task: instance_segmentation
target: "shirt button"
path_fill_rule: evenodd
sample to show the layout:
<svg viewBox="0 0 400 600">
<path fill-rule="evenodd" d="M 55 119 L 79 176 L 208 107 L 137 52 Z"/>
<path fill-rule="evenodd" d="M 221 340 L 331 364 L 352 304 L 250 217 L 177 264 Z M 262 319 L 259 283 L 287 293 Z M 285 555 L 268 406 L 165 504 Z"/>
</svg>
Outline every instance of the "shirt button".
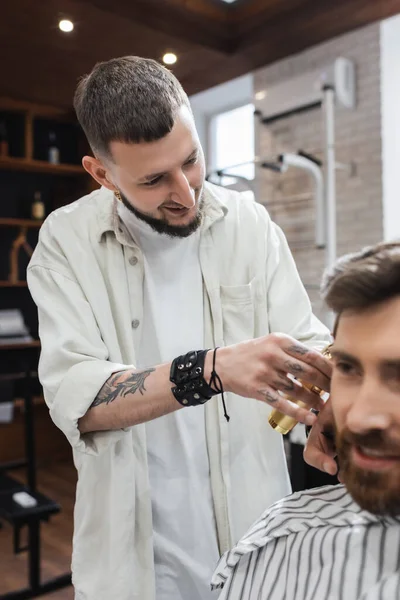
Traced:
<svg viewBox="0 0 400 600">
<path fill-rule="evenodd" d="M 138 262 L 138 258 L 135 256 L 131 256 L 129 259 L 129 263 L 133 266 L 135 266 Z"/>
<path fill-rule="evenodd" d="M 137 329 L 139 327 L 140 323 L 141 322 L 137 319 L 134 319 L 132 322 L 132 328 Z"/>
</svg>

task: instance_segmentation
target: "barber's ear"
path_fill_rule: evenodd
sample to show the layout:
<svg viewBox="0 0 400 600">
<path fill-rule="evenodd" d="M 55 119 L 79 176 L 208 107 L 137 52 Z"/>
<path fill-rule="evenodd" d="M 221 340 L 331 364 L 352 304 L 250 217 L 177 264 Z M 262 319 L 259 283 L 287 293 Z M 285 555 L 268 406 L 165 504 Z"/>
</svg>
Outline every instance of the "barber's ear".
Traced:
<svg viewBox="0 0 400 600">
<path fill-rule="evenodd" d="M 89 156 L 85 156 L 82 160 L 82 164 L 85 170 L 101 185 L 114 192 L 117 191 L 116 186 L 111 182 L 109 178 L 109 174 L 107 170 L 99 159 Z"/>
</svg>

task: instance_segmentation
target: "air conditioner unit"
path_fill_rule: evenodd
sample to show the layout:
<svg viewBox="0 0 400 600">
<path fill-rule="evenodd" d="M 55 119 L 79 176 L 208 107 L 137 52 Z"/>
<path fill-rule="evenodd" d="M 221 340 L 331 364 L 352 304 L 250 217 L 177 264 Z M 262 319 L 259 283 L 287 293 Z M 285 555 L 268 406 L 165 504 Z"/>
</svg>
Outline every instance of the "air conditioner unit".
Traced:
<svg viewBox="0 0 400 600">
<path fill-rule="evenodd" d="M 341 108 L 352 109 L 356 107 L 356 76 L 354 62 L 340 56 L 331 64 L 324 68 L 304 73 L 261 90 L 255 92 L 255 109 L 260 114 L 262 121 L 266 123 L 294 114 L 308 110 L 312 108 L 321 106 L 323 99 L 324 88 L 329 87 L 335 90 L 336 105 Z"/>
</svg>

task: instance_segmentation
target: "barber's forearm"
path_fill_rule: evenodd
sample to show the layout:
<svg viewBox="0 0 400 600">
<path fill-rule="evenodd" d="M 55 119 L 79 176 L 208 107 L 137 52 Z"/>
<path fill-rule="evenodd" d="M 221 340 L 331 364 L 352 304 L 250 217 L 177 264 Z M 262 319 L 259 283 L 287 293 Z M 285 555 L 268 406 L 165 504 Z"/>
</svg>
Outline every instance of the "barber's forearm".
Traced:
<svg viewBox="0 0 400 600">
<path fill-rule="evenodd" d="M 78 425 L 81 433 L 105 430 L 114 430 L 132 426 L 152 420 L 175 411 L 182 407 L 174 397 L 171 391 L 173 385 L 169 380 L 171 364 L 164 364 L 143 370 L 130 370 L 114 373 L 104 385 L 86 414 L 79 420 Z"/>
<path fill-rule="evenodd" d="M 105 430 L 116 430 L 147 422 L 183 408 L 173 395 L 171 389 L 175 385 L 170 382 L 170 376 L 171 362 L 143 370 L 130 370 L 114 373 L 104 384 L 89 410 L 78 422 L 78 426 L 81 433 L 86 433 Z M 212 353 L 208 352 L 205 359 L 204 368 L 204 376 L 208 382 L 212 369 Z"/>
<path fill-rule="evenodd" d="M 299 378 L 328 392 L 332 365 L 320 353 L 305 346 L 289 336 L 275 333 L 259 338 L 227 347 L 220 348 L 215 356 L 216 362 L 215 368 L 226 392 L 232 392 L 244 398 L 251 398 L 265 402 L 287 415 L 310 425 L 316 418 L 308 410 L 312 407 L 319 409 L 322 401 L 318 395 L 301 386 L 296 385 L 286 374 Z M 112 375 L 100 391 L 91 408 L 78 422 L 81 433 L 104 430 L 114 430 L 132 426 L 152 420 L 180 409 L 181 405 L 174 397 L 171 390 L 170 373 L 171 363 L 140 371 L 133 370 L 125 371 Z M 204 364 L 204 379 L 209 383 L 212 373 L 214 352 L 207 352 Z M 288 393 L 296 400 L 300 400 L 308 405 L 306 409 L 295 405 L 278 392 Z"/>
</svg>

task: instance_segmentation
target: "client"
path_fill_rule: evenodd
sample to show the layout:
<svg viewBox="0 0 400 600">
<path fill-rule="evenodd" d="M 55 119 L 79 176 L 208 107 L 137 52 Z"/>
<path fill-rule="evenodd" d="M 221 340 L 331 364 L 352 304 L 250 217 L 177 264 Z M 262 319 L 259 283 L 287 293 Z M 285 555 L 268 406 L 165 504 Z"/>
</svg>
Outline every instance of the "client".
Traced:
<svg viewBox="0 0 400 600">
<path fill-rule="evenodd" d="M 325 277 L 322 286 L 322 293 L 327 305 L 337 314 L 332 351 L 333 373 L 331 385 L 331 406 L 334 418 L 334 431 L 325 434 L 334 436 L 342 484 L 294 493 L 270 507 L 241 541 L 221 559 L 212 583 L 213 589 L 223 589 L 219 600 L 314 600 L 318 599 L 369 600 L 387 600 L 400 599 L 400 243 L 389 243 L 369 248 L 360 253 L 343 257 Z"/>
</svg>

